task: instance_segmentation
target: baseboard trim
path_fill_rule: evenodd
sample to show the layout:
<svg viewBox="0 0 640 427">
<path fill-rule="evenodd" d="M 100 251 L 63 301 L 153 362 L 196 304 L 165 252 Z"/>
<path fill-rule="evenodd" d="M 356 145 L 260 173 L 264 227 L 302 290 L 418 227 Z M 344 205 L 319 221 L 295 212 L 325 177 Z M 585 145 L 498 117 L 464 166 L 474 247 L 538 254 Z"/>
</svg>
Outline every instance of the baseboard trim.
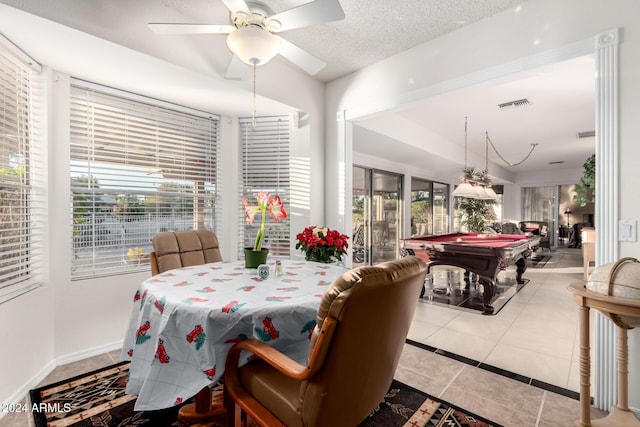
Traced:
<svg viewBox="0 0 640 427">
<path fill-rule="evenodd" d="M 59 366 L 96 356 L 116 350 L 121 349 L 123 344 L 123 340 L 119 340 L 117 341 L 94 347 L 84 350 L 60 356 L 56 358 L 56 366 Z"/>
<path fill-rule="evenodd" d="M 21 387 L 12 395 L 8 397 L 5 403 L 10 404 L 16 404 L 22 402 L 28 397 L 28 392 L 38 384 L 42 382 L 56 367 L 55 360 L 51 360 L 39 371 L 32 377 Z M 5 411 L 0 411 L 0 419 L 1 419 L 9 413 Z"/>
<path fill-rule="evenodd" d="M 51 360 L 12 395 L 7 398 L 6 403 L 18 403 L 23 401 L 28 396 L 28 392 L 42 382 L 56 367 L 113 351 L 121 349 L 123 344 L 123 340 L 113 342 L 90 348 L 85 350 L 64 355 Z M 0 420 L 8 413 L 0 410 Z"/>
</svg>

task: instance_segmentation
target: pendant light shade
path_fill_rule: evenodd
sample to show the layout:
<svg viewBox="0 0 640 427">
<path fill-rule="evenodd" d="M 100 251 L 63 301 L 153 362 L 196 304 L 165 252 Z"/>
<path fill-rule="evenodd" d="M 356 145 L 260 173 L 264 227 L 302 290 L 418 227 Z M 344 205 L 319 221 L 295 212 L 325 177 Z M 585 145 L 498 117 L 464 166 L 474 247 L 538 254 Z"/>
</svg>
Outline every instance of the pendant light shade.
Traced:
<svg viewBox="0 0 640 427">
<path fill-rule="evenodd" d="M 498 195 L 495 192 L 491 187 L 486 187 L 485 190 L 488 196 L 488 199 L 492 200 L 496 200 L 498 199 Z"/>
<path fill-rule="evenodd" d="M 270 61 L 274 56 L 278 54 L 280 46 L 280 39 L 266 30 L 256 26 L 247 26 L 239 28 L 232 32 L 227 37 L 227 46 L 236 56 L 246 64 L 255 66 L 262 65 Z"/>
<path fill-rule="evenodd" d="M 488 133 L 485 143 L 485 171 L 478 177 L 474 176 L 472 172 L 469 177 L 467 175 L 467 150 L 468 146 L 467 141 L 467 117 L 465 117 L 465 164 L 464 168 L 465 174 L 461 179 L 463 181 L 452 193 L 453 197 L 484 200 L 496 200 L 498 197 L 494 190 L 490 187 L 490 181 L 488 177 L 488 150 L 489 144 Z"/>
<path fill-rule="evenodd" d="M 476 191 L 477 197 L 475 198 L 482 200 L 489 200 L 490 198 L 487 192 L 483 186 L 477 185 L 474 187 L 475 193 Z"/>
<path fill-rule="evenodd" d="M 471 198 L 479 198 L 475 188 L 471 183 L 467 182 L 463 182 L 452 192 L 452 196 L 456 197 Z"/>
</svg>

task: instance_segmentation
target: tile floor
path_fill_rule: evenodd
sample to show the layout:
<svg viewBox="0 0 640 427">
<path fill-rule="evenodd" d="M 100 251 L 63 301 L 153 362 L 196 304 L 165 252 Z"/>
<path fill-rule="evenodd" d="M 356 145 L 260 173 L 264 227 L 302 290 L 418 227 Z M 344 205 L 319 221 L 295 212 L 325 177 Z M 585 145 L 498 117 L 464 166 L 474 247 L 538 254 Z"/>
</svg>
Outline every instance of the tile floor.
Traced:
<svg viewBox="0 0 640 427">
<path fill-rule="evenodd" d="M 437 306 L 425 300 L 419 302 L 409 337 L 413 344 L 406 344 L 396 374 L 398 380 L 490 419 L 507 427 L 529 427 L 572 426 L 579 413 L 579 401 L 566 395 L 578 395 L 578 333 L 577 308 L 570 293 L 566 289 L 568 284 L 582 278 L 581 255 L 580 250 L 558 249 L 544 268 L 529 268 L 524 276 L 531 280 L 497 315 L 489 316 Z M 119 360 L 119 350 L 56 368 L 41 384 L 47 384 L 114 363 Z M 31 417 L 24 414 L 9 414 L 0 420 L 0 427 L 24 427 L 33 425 Z M 607 414 L 602 411 L 592 408 L 592 418 L 598 418 Z M 499 374 L 494 373 L 486 365 L 494 366 Z"/>
<path fill-rule="evenodd" d="M 578 308 L 571 293 L 566 289 L 570 283 L 582 280 L 583 274 L 581 249 L 562 249 L 553 250 L 552 258 L 541 268 L 529 267 L 523 277 L 531 281 L 519 292 L 495 315 L 484 316 L 474 312 L 457 310 L 428 303 L 424 298 L 418 306 L 409 335 L 409 339 L 477 361 L 576 392 L 579 391 L 579 347 Z M 509 268 L 503 275 L 515 275 L 514 268 Z"/>
<path fill-rule="evenodd" d="M 408 338 L 417 345 L 406 345 L 396 376 L 399 380 L 506 426 L 571 426 L 579 416 L 579 344 L 578 309 L 567 287 L 570 283 L 582 280 L 583 272 L 581 250 L 561 248 L 553 251 L 551 259 L 541 268 L 529 267 L 523 276 L 531 281 L 507 303 L 496 315 L 484 316 L 476 312 L 458 310 L 429 303 L 427 298 L 419 302 Z M 592 407 L 592 418 L 601 418 L 607 413 Z M 508 270 L 500 274 L 515 275 L 515 271 Z M 420 346 L 431 350 L 426 353 Z"/>
</svg>

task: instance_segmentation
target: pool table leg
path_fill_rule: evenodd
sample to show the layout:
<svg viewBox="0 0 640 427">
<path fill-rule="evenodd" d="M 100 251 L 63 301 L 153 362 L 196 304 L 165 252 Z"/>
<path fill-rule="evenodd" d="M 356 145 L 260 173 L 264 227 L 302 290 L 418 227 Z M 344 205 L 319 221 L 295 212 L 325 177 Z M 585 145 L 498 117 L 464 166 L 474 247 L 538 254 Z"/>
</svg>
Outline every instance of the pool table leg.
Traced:
<svg viewBox="0 0 640 427">
<path fill-rule="evenodd" d="M 484 277 L 480 277 L 479 282 L 483 287 L 483 315 L 489 315 L 493 314 L 494 310 L 493 306 L 491 304 L 497 290 L 497 287 L 494 281 L 491 280 Z"/>
<path fill-rule="evenodd" d="M 464 274 L 465 290 L 464 288 L 465 294 L 470 294 L 473 288 L 477 292 L 481 283 L 479 282 L 480 275 L 472 272 L 468 270 L 465 270 Z"/>
<path fill-rule="evenodd" d="M 517 260 L 515 264 L 516 266 L 516 280 L 518 284 L 524 284 L 524 280 L 522 277 L 527 268 L 526 258 L 522 257 Z"/>
<path fill-rule="evenodd" d="M 425 279 L 425 284 L 424 282 L 421 291 L 420 296 L 421 300 L 424 296 L 426 292 L 426 281 L 429 280 L 431 281 L 430 286 L 433 286 L 433 279 L 431 275 L 431 264 L 428 264 Z"/>
</svg>

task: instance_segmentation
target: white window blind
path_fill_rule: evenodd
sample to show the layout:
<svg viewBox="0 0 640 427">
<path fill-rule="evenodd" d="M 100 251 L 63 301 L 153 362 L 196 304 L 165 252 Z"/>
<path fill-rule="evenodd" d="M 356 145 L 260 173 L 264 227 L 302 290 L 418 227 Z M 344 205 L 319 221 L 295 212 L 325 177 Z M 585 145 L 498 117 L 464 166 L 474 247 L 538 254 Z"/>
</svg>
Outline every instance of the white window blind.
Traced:
<svg viewBox="0 0 640 427">
<path fill-rule="evenodd" d="M 243 118 L 239 119 L 241 140 L 240 168 L 241 174 L 240 200 L 238 205 L 240 209 L 240 254 L 245 247 L 252 247 L 261 221 L 260 213 L 256 214 L 253 226 L 246 223 L 242 198 L 246 198 L 252 206 L 256 205 L 255 194 L 265 190 L 273 195 L 279 195 L 288 214 L 290 210 L 290 140 L 290 119 L 284 115 L 276 117 L 256 117 L 254 127 L 252 118 Z M 271 255 L 286 257 L 290 256 L 290 224 L 289 217 L 280 220 L 276 223 L 271 216 L 267 214 L 265 247 L 269 249 Z"/>
<path fill-rule="evenodd" d="M 220 209 L 218 203 L 218 117 L 112 90 L 101 91 L 92 86 L 75 82 L 71 92 L 71 197 L 73 232 L 72 277 L 76 279 L 125 273 L 149 269 L 148 254 L 152 249 L 151 240 L 155 234 L 164 231 L 207 228 L 215 231 Z"/>
<path fill-rule="evenodd" d="M 0 35 L 0 302 L 8 300 L 40 285 L 46 269 L 46 189 L 45 149 L 41 129 L 41 110 L 44 103 L 42 99 L 39 71 L 40 67 Z"/>
</svg>

